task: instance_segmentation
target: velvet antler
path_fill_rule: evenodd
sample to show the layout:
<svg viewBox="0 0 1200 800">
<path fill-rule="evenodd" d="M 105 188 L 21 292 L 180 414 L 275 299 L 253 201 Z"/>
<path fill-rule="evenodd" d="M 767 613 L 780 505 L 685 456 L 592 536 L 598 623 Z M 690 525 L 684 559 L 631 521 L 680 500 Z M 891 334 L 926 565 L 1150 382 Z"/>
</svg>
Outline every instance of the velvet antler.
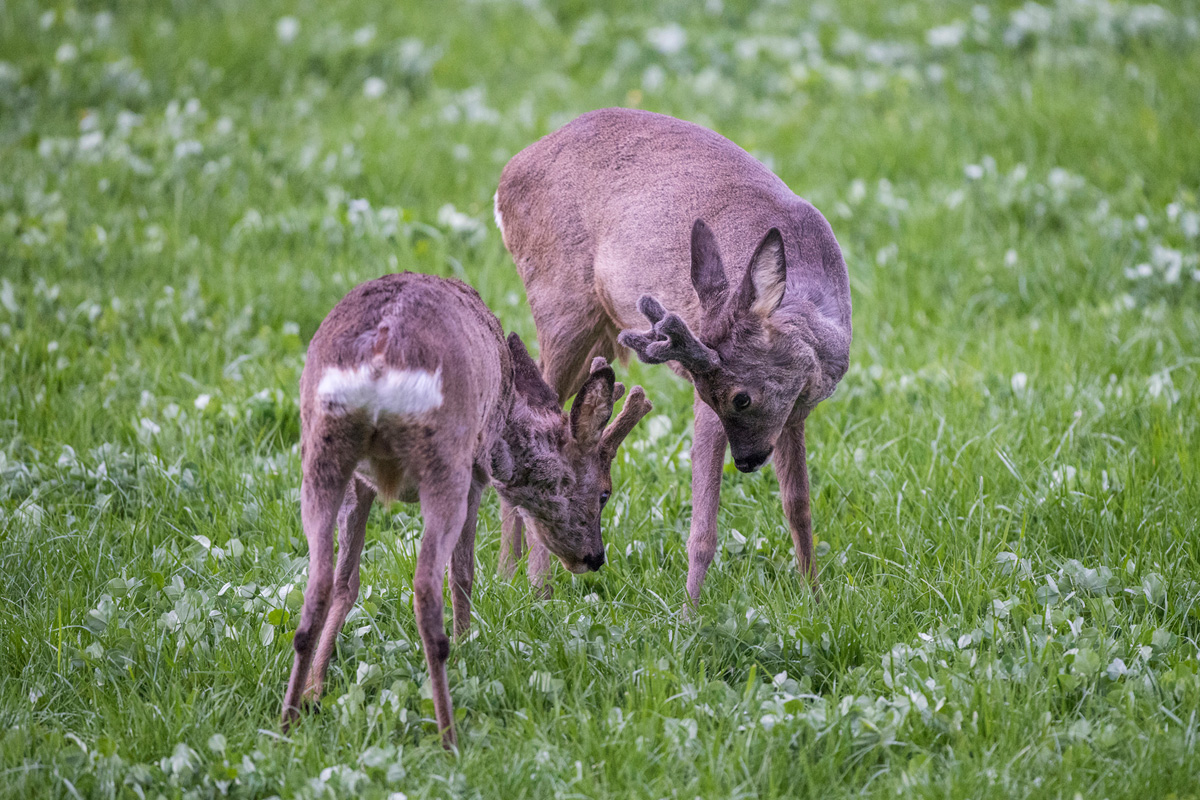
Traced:
<svg viewBox="0 0 1200 800">
<path fill-rule="evenodd" d="M 647 398 L 641 386 L 636 386 L 630 391 L 621 411 L 617 416 L 607 427 L 602 435 L 600 447 L 609 459 L 615 456 L 616 451 L 622 442 L 642 418 L 652 410 L 653 406 Z M 614 393 L 614 403 L 623 391 L 622 384 L 617 384 L 617 389 Z"/>
<path fill-rule="evenodd" d="M 656 298 L 646 294 L 638 301 L 638 309 L 653 325 L 647 333 L 630 330 L 621 331 L 618 338 L 619 343 L 635 351 L 642 362 L 653 364 L 676 361 L 691 373 L 700 374 L 714 370 L 719 365 L 719 357 L 716 351 L 702 343 L 678 315 L 666 311 Z"/>
</svg>

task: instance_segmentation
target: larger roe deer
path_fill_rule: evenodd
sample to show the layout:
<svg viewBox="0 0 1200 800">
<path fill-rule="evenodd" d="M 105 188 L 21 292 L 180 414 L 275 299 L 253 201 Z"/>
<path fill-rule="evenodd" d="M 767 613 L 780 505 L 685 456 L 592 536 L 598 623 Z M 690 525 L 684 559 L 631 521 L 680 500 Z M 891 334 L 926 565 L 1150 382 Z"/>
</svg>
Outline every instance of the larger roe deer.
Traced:
<svg viewBox="0 0 1200 800">
<path fill-rule="evenodd" d="M 459 638 L 469 629 L 477 513 L 483 489 L 490 481 L 509 505 L 518 508 L 534 539 L 574 573 L 598 569 L 605 562 L 600 513 L 611 489 L 610 464 L 621 441 L 651 408 L 640 386 L 632 389 L 619 416 L 605 427 L 624 389 L 602 358 L 593 361 L 570 415 L 565 415 L 516 333 L 505 339 L 500 324 L 472 288 L 458 281 L 409 273 L 386 276 L 354 288 L 328 315 L 312 339 L 301 379 L 302 522 L 309 548 L 310 567 L 301 618 L 294 637 L 295 661 L 282 706 L 285 729 L 297 718 L 302 700 L 317 701 L 337 636 L 359 593 L 359 565 L 369 508 L 375 496 L 420 503 L 425 523 L 414 578 L 414 607 L 431 679 L 436 718 L 445 745 L 454 745 L 455 735 L 446 671 L 449 644 L 443 619 L 443 575 L 450 566 L 454 633 Z M 340 535 L 335 573 L 333 543 L 335 523 Z"/>
<path fill-rule="evenodd" d="M 585 114 L 515 155 L 504 169 L 495 199 L 495 218 L 526 288 L 537 328 L 543 376 L 563 399 L 584 385 L 589 357 L 615 358 L 623 344 L 648 363 L 666 363 L 694 384 L 693 511 L 689 541 L 688 599 L 694 607 L 715 552 L 721 472 L 727 442 L 738 470 L 751 473 L 774 455 L 784 511 L 791 530 L 798 567 L 816 587 L 805 441 L 805 420 L 814 405 L 831 395 L 848 366 L 851 331 L 851 307 L 847 269 L 827 219 L 768 169 L 728 139 L 695 124 L 640 110 L 606 109 Z M 506 514 L 502 564 L 509 565 L 522 544 L 519 520 Z M 644 315 L 652 324 L 650 331 L 636 332 Z"/>
</svg>

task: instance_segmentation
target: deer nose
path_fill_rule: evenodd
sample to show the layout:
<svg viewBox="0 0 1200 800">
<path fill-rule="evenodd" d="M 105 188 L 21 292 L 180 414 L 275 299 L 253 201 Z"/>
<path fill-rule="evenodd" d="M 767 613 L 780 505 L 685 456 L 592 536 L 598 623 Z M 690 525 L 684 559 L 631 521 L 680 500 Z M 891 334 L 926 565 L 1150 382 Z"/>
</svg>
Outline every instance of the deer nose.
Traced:
<svg viewBox="0 0 1200 800">
<path fill-rule="evenodd" d="M 586 557 L 583 560 L 584 565 L 591 571 L 597 571 L 605 564 L 605 551 L 602 549 Z"/>
<path fill-rule="evenodd" d="M 735 465 L 738 470 L 744 473 L 749 473 L 755 471 L 764 464 L 771 457 L 771 450 L 742 457 L 735 457 Z"/>
</svg>

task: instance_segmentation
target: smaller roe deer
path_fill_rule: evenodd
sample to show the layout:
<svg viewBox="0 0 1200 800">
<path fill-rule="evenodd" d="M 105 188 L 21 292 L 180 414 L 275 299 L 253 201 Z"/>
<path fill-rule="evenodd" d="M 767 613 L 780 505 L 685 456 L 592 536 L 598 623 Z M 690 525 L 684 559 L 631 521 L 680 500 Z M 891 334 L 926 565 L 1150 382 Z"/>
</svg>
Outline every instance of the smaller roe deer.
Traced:
<svg viewBox="0 0 1200 800">
<path fill-rule="evenodd" d="M 640 387 L 633 387 L 618 418 L 606 427 L 615 403 L 625 391 L 604 359 L 596 359 L 569 415 L 564 412 L 516 333 L 504 339 L 501 325 L 472 288 L 458 281 L 407 273 L 387 276 L 357 286 L 330 312 L 311 341 L 301 380 L 302 523 L 309 546 L 310 566 L 301 619 L 294 637 L 295 661 L 282 706 L 285 731 L 297 717 L 302 699 L 317 701 L 337 635 L 358 595 L 359 565 L 369 508 L 375 496 L 420 503 L 425 524 L 414 579 L 414 607 L 430 673 L 437 724 L 447 748 L 456 742 L 446 671 L 449 646 L 443 619 L 443 576 L 449 564 L 455 637 L 469 629 L 477 513 L 483 489 L 490 480 L 508 504 L 517 508 L 534 538 L 575 574 L 598 569 L 605 563 L 600 514 L 611 490 L 610 464 L 620 443 L 651 407 Z M 335 570 L 333 540 L 335 522 L 339 532 L 339 554 Z"/>
</svg>

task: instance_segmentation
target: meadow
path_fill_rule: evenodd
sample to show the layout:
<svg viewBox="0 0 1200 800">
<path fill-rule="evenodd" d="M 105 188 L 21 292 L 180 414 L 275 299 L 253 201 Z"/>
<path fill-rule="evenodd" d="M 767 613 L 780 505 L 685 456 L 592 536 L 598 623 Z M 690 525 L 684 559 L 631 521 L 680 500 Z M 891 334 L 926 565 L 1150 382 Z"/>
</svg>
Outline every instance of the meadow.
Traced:
<svg viewBox="0 0 1200 800">
<path fill-rule="evenodd" d="M 854 2 L 451 0 L 446 2 L 0 2 L 0 797 L 733 798 L 802 797 L 1197 797 L 1200 771 L 1200 10 L 1196 2 Z M 587 577 L 555 569 L 552 600 L 538 599 L 525 577 L 498 579 L 498 501 L 489 491 L 481 511 L 472 635 L 451 647 L 451 684 L 461 746 L 453 755 L 439 747 L 409 588 L 422 524 L 416 507 L 376 505 L 369 520 L 361 596 L 341 637 L 321 709 L 284 737 L 277 723 L 308 559 L 299 519 L 298 384 L 306 343 L 327 311 L 356 282 L 406 269 L 463 278 L 533 347 L 535 335 L 520 282 L 491 219 L 491 197 L 506 159 L 579 113 L 612 104 L 644 107 L 709 125 L 753 153 L 829 217 L 849 263 L 854 309 L 852 364 L 836 395 L 815 410 L 808 427 L 821 602 L 797 575 L 771 468 L 746 476 L 725 465 L 720 549 L 695 619 L 681 620 L 689 517 L 690 389 L 664 368 L 628 363 L 618 377 L 644 385 L 656 408 L 621 449 L 605 519 L 608 565 Z"/>
</svg>

